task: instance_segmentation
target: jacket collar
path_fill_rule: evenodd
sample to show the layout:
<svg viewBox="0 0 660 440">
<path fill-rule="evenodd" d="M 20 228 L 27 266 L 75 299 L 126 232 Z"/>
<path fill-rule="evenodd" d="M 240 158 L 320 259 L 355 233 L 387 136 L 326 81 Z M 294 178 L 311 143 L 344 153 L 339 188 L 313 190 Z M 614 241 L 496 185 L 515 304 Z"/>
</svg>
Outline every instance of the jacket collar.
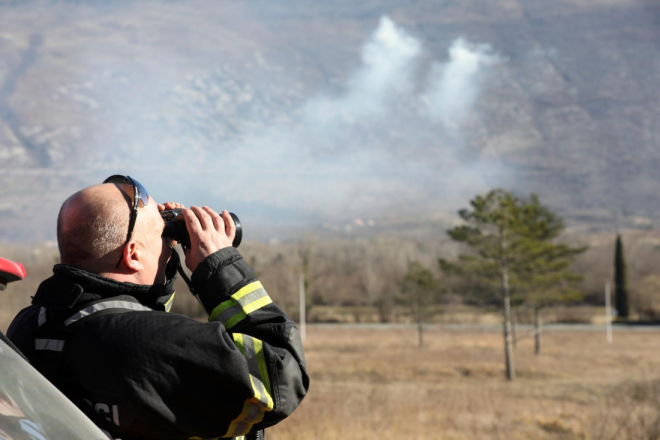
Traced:
<svg viewBox="0 0 660 440">
<path fill-rule="evenodd" d="M 168 281 L 162 285 L 143 285 L 126 282 L 120 282 L 77 268 L 61 264 L 56 264 L 53 269 L 54 275 L 41 283 L 31 303 L 56 310 L 70 309 L 90 302 L 122 295 L 134 297 L 140 303 L 155 310 L 166 311 L 166 305 L 174 293 L 174 282 L 177 276 L 168 277 Z"/>
</svg>

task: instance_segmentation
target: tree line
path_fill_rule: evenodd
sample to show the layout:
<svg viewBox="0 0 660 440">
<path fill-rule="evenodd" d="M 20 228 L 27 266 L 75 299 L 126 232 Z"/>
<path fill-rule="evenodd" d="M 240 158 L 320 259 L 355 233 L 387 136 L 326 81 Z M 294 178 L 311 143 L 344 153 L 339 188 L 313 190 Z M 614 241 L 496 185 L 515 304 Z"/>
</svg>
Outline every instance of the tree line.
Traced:
<svg viewBox="0 0 660 440">
<path fill-rule="evenodd" d="M 460 224 L 446 231 L 439 230 L 435 240 L 406 239 L 399 236 L 380 236 L 368 239 L 330 240 L 308 236 L 298 241 L 281 243 L 245 242 L 239 250 L 254 268 L 275 301 L 294 317 L 298 314 L 298 283 L 300 275 L 304 275 L 308 317 L 321 306 L 368 307 L 374 310 L 379 322 L 391 322 L 403 313 L 417 324 L 419 331 L 419 345 L 423 346 L 423 323 L 441 311 L 445 303 L 458 301 L 470 305 L 500 310 L 508 376 L 515 377 L 512 347 L 516 341 L 515 309 L 533 309 L 535 324 L 535 351 L 541 353 L 541 321 L 543 309 L 549 306 L 591 300 L 602 305 L 601 284 L 594 289 L 585 288 L 584 278 L 597 271 L 596 281 L 603 283 L 601 252 L 594 253 L 587 259 L 583 258 L 588 247 L 559 239 L 566 226 L 561 217 L 541 203 L 537 196 L 520 197 L 502 190 L 495 190 L 472 199 L 468 208 L 459 211 Z M 2 246 L 2 255 L 23 262 L 28 270 L 28 279 L 3 294 L 3 322 L 11 318 L 22 307 L 27 305 L 39 282 L 49 276 L 53 262 L 57 262 L 56 248 L 36 250 L 36 246 Z M 629 313 L 628 267 L 624 262 L 623 241 L 620 236 L 616 243 L 615 306 L 623 318 Z M 652 278 L 658 255 L 653 248 L 635 246 L 634 276 Z M 202 317 L 202 311 L 191 296 L 179 293 L 173 311 Z M 653 294 L 648 301 L 631 303 L 636 310 L 654 310 Z M 176 290 L 185 292 L 185 286 L 180 281 Z M 609 256 L 609 271 L 613 267 Z M 641 268 L 644 263 L 652 269 Z M 637 287 L 637 293 L 645 291 Z"/>
<path fill-rule="evenodd" d="M 574 246 L 556 241 L 564 229 L 563 219 L 550 209 L 542 205 L 537 195 L 533 194 L 525 198 L 500 189 L 476 197 L 469 202 L 472 207 L 458 211 L 463 223 L 446 232 L 453 241 L 464 244 L 467 252 L 459 254 L 454 261 L 439 257 L 438 262 L 444 280 L 458 280 L 453 286 L 468 304 L 493 305 L 501 311 L 506 376 L 510 381 L 515 378 L 513 347 L 515 343 L 515 324 L 512 308 L 526 306 L 534 310 L 535 355 L 541 354 L 541 312 L 546 307 L 562 303 L 576 303 L 584 300 L 584 292 L 579 288 L 583 277 L 571 269 L 576 258 L 587 250 L 588 246 Z M 419 346 L 423 346 L 423 322 L 432 310 L 430 306 L 438 300 L 448 287 L 440 285 L 428 268 L 416 261 L 411 263 L 402 283 L 400 301 L 408 305 L 417 322 Z M 615 307 L 619 319 L 629 318 L 629 300 L 624 252 L 621 236 L 617 235 L 614 260 L 615 283 Z"/>
</svg>

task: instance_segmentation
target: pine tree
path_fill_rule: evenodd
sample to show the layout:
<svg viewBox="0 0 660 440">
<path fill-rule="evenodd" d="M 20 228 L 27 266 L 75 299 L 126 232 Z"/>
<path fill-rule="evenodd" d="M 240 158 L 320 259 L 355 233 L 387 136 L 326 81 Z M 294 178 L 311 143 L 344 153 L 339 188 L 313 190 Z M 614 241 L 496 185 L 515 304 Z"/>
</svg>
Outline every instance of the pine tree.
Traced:
<svg viewBox="0 0 660 440">
<path fill-rule="evenodd" d="M 465 223 L 446 232 L 453 240 L 467 244 L 475 251 L 475 255 L 460 255 L 458 265 L 441 259 L 439 262 L 442 269 L 453 274 L 479 278 L 484 290 L 476 289 L 468 292 L 472 294 L 489 296 L 495 294 L 493 299 L 501 306 L 503 314 L 503 335 L 505 350 L 506 378 L 512 381 L 515 377 L 514 360 L 512 346 L 510 267 L 516 263 L 518 257 L 517 252 L 524 239 L 524 225 L 521 221 L 522 207 L 520 199 L 503 190 L 494 190 L 483 196 L 478 196 L 470 202 L 473 210 L 463 209 L 458 212 Z"/>
<path fill-rule="evenodd" d="M 552 243 L 564 227 L 562 219 L 541 204 L 537 196 L 531 195 L 529 199 L 522 199 L 502 190 L 494 190 L 483 196 L 478 196 L 471 201 L 472 210 L 462 209 L 459 214 L 466 224 L 447 231 L 450 237 L 471 247 L 475 253 L 460 256 L 456 263 L 439 259 L 440 268 L 446 273 L 457 276 L 465 281 L 464 293 L 469 301 L 496 304 L 501 308 L 503 316 L 503 334 L 505 349 L 505 362 L 507 379 L 515 379 L 515 373 L 512 346 L 511 307 L 512 301 L 519 304 L 528 303 L 539 310 L 546 305 L 558 299 L 560 292 L 565 293 L 566 284 L 576 278 L 567 269 L 574 256 L 585 250 Z"/>
<path fill-rule="evenodd" d="M 585 251 L 586 247 L 573 247 L 563 244 L 539 241 L 535 243 L 534 249 L 530 253 L 527 259 L 520 266 L 516 268 L 517 280 L 516 290 L 521 291 L 522 302 L 534 309 L 534 317 L 535 355 L 541 355 L 541 312 L 543 308 L 558 303 L 567 303 L 580 301 L 584 296 L 577 286 L 582 279 L 580 275 L 570 272 L 569 268 L 576 256 Z"/>
<path fill-rule="evenodd" d="M 542 205 L 536 195 L 532 194 L 526 202 L 523 211 L 523 222 L 528 225 L 525 233 L 526 239 L 518 252 L 526 257 L 518 259 L 518 263 L 512 270 L 515 274 L 515 281 L 513 289 L 518 301 L 525 304 L 534 310 L 535 338 L 535 354 L 539 355 L 541 351 L 541 310 L 546 307 L 558 303 L 567 303 L 579 301 L 583 298 L 582 292 L 578 290 L 577 285 L 582 279 L 579 275 L 570 271 L 569 267 L 577 256 L 585 251 L 588 247 L 573 247 L 565 244 L 552 242 L 559 236 L 564 227 L 563 219 Z"/>
<path fill-rule="evenodd" d="M 618 313 L 618 317 L 625 318 L 629 318 L 629 302 L 627 284 L 626 267 L 622 240 L 620 235 L 617 234 L 615 252 L 615 306 Z"/>
</svg>

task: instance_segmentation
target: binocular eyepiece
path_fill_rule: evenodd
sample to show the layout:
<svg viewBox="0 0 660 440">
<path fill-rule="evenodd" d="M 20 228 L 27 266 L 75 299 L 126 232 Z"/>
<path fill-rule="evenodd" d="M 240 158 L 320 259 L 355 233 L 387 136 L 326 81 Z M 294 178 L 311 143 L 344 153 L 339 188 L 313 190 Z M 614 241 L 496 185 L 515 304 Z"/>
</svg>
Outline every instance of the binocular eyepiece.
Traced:
<svg viewBox="0 0 660 440">
<path fill-rule="evenodd" d="M 190 238 L 186 226 L 185 220 L 181 214 L 181 209 L 174 209 L 172 210 L 165 210 L 160 212 L 161 216 L 165 222 L 165 227 L 162 236 L 176 241 L 186 248 L 190 248 Z M 240 244 L 242 240 L 242 226 L 240 220 L 235 214 L 230 212 L 229 213 L 233 220 L 236 227 L 236 233 L 232 244 L 236 249 Z"/>
</svg>

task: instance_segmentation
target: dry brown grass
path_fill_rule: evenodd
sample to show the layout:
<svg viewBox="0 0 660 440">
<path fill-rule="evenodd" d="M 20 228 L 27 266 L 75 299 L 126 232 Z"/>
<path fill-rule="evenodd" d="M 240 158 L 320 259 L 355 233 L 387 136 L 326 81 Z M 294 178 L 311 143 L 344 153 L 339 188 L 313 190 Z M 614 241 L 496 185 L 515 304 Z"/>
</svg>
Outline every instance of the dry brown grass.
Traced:
<svg viewBox="0 0 660 440">
<path fill-rule="evenodd" d="M 660 439 L 660 340 L 656 331 L 615 331 L 613 346 L 607 346 L 602 333 L 584 331 L 550 332 L 544 335 L 543 355 L 535 357 L 531 341 L 521 341 L 516 351 L 517 380 L 511 384 L 504 380 L 502 339 L 498 332 L 431 330 L 427 332 L 424 350 L 417 349 L 415 330 L 404 329 L 310 328 L 305 347 L 312 384 L 308 397 L 290 419 L 269 430 L 268 435 L 271 439 L 535 439 Z"/>
<path fill-rule="evenodd" d="M 532 339 L 522 339 L 516 352 L 518 380 L 507 384 L 503 378 L 503 349 L 500 333 L 486 331 L 428 330 L 424 350 L 417 350 L 415 330 L 402 329 L 380 330 L 314 327 L 310 329 L 306 349 L 312 384 L 310 395 L 292 418 L 269 431 L 269 439 L 352 439 L 373 438 L 386 439 L 581 439 L 660 439 L 660 340 L 658 332 L 615 331 L 615 344 L 607 346 L 601 333 L 580 331 L 547 333 L 544 337 L 543 356 L 533 356 Z M 4 330 L 18 310 L 27 305 L 41 280 L 49 276 L 58 256 L 54 248 L 0 246 L 0 255 L 22 262 L 28 271 L 28 278 L 0 293 L 0 330 Z M 256 264 L 275 301 L 294 311 L 295 288 L 287 288 L 288 281 L 275 273 L 286 265 L 275 255 L 272 259 L 263 257 Z M 441 306 L 446 313 L 436 316 L 437 322 L 490 323 L 500 321 L 496 314 L 455 304 Z M 603 313 L 599 307 L 567 307 L 544 310 L 544 321 L 595 322 Z M 340 317 L 349 313 L 354 321 L 377 320 L 376 308 L 359 305 L 341 309 L 338 304 L 318 308 L 316 312 L 331 312 Z M 197 314 L 196 304 L 180 285 L 181 294 L 175 303 L 177 311 L 193 316 Z M 631 245 L 631 259 L 639 254 Z M 283 282 L 279 288 L 271 288 L 279 280 Z M 520 322 L 530 321 L 521 313 Z M 399 323 L 407 317 L 397 316 Z"/>
</svg>

